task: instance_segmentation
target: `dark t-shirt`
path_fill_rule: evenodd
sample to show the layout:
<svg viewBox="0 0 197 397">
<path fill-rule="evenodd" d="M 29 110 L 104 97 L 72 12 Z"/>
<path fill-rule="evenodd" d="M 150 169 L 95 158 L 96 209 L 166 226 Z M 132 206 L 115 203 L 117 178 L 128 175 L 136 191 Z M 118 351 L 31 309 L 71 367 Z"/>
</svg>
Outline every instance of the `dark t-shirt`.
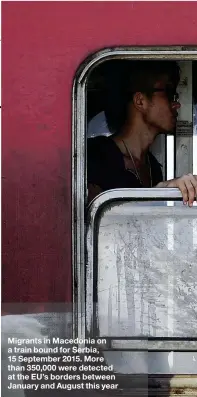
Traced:
<svg viewBox="0 0 197 397">
<path fill-rule="evenodd" d="M 94 184 L 100 186 L 103 191 L 119 188 L 141 188 L 143 187 L 138 179 L 134 174 L 129 171 L 125 169 L 124 159 L 122 154 L 120 150 L 113 140 L 110 137 L 100 136 L 95 138 L 91 138 L 87 140 L 87 168 L 88 184 Z M 161 165 L 149 151 L 149 156 L 151 168 L 152 178 L 152 185 L 153 187 L 163 180 Z"/>
</svg>

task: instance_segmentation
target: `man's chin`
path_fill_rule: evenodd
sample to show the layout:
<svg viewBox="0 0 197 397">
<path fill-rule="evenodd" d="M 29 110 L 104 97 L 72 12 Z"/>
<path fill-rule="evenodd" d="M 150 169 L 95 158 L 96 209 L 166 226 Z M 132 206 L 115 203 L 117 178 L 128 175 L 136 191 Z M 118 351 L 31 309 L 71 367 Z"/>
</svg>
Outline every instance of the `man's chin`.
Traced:
<svg viewBox="0 0 197 397">
<path fill-rule="evenodd" d="M 161 132 L 160 130 L 159 134 L 172 135 L 174 136 L 176 132 L 176 127 L 170 127 L 172 128 L 161 129 Z"/>
</svg>

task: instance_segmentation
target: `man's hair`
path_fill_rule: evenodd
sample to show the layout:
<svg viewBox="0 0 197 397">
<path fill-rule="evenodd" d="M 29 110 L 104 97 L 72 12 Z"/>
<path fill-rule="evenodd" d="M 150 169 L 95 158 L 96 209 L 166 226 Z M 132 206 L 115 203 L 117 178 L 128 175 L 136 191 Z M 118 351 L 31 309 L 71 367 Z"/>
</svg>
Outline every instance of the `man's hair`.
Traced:
<svg viewBox="0 0 197 397">
<path fill-rule="evenodd" d="M 163 76 L 167 76 L 170 83 L 176 88 L 179 82 L 180 76 L 180 70 L 178 64 L 174 61 L 168 61 L 164 60 L 160 61 L 152 61 L 142 60 L 138 61 L 122 60 L 117 60 L 115 61 L 110 61 L 107 66 L 106 81 L 105 106 L 105 113 L 108 126 L 111 132 L 118 133 L 126 121 L 128 105 L 132 100 L 133 96 L 136 92 L 141 92 L 146 93 L 148 97 L 152 97 L 154 84 Z"/>
</svg>

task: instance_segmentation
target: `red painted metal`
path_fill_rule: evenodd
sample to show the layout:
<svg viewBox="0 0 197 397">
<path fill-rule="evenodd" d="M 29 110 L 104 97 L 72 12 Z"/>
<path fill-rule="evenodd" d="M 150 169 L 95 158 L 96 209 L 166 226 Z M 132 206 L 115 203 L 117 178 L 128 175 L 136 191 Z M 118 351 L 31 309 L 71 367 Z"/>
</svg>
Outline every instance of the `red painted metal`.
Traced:
<svg viewBox="0 0 197 397">
<path fill-rule="evenodd" d="M 8 2 L 2 3 L 2 59 L 3 77 L 2 83 L 3 157 L 3 258 L 2 262 L 3 278 L 3 302 L 72 302 L 71 279 L 71 103 L 71 94 L 74 75 L 81 62 L 92 52 L 111 46 L 166 45 L 195 45 L 197 26 L 197 2 Z"/>
</svg>

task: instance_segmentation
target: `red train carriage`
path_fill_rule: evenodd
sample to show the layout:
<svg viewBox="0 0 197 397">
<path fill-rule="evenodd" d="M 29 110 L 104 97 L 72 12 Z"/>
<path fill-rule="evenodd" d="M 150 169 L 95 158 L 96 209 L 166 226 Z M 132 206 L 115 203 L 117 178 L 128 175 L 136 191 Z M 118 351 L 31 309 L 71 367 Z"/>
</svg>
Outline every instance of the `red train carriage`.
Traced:
<svg viewBox="0 0 197 397">
<path fill-rule="evenodd" d="M 113 66 L 114 60 L 176 60 L 180 65 L 181 77 L 178 89 L 182 104 L 175 135 L 159 138 L 152 150 L 163 166 L 165 177 L 169 179 L 185 173 L 197 174 L 196 95 L 197 91 L 196 76 L 197 49 L 196 45 L 197 7 L 195 2 L 6 2 L 2 2 L 2 70 L 2 134 L 3 138 L 2 197 L 3 236 L 2 275 L 2 310 L 3 338 L 18 332 L 26 338 L 34 330 L 38 336 L 41 323 L 53 337 L 69 335 L 80 339 L 95 338 L 105 339 L 106 343 L 101 350 L 106 363 L 112 363 L 121 386 L 129 376 L 133 379 L 127 386 L 127 392 L 147 393 L 147 374 L 152 395 L 197 395 L 196 339 L 196 298 L 195 279 L 197 238 L 196 207 L 182 209 L 180 193 L 175 189 L 138 189 L 116 190 L 103 193 L 94 200 L 87 213 L 86 144 L 89 122 L 93 117 L 102 112 L 105 84 L 101 70 L 108 61 Z"/>
</svg>

